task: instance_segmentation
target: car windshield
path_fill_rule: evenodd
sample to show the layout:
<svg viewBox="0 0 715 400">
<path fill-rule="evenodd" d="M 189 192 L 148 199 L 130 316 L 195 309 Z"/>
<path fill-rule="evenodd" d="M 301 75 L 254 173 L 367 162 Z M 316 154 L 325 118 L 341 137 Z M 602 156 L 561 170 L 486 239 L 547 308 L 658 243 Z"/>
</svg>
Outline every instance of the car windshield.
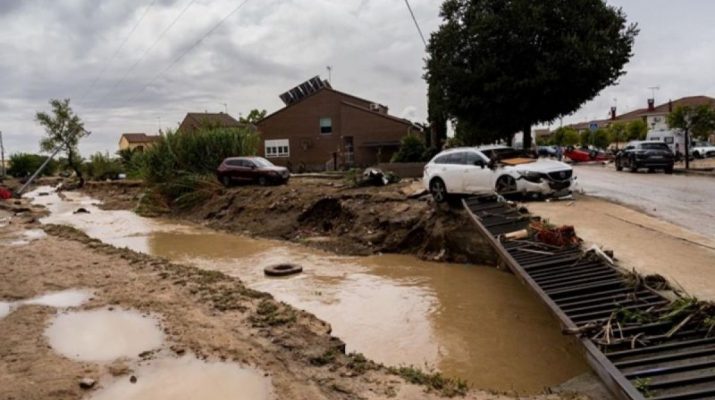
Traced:
<svg viewBox="0 0 715 400">
<path fill-rule="evenodd" d="M 642 143 L 640 148 L 647 150 L 669 150 L 668 146 L 664 143 Z"/>
<path fill-rule="evenodd" d="M 257 157 L 252 159 L 251 160 L 259 167 L 273 167 L 274 165 L 269 161 L 263 158 Z"/>
</svg>

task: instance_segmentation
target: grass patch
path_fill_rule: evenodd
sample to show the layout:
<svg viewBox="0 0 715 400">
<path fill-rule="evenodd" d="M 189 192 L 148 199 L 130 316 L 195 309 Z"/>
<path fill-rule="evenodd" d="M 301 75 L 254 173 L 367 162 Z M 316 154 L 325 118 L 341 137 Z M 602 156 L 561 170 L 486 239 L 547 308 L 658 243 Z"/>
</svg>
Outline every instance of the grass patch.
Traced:
<svg viewBox="0 0 715 400">
<path fill-rule="evenodd" d="M 295 311 L 290 308 L 278 305 L 274 300 L 264 299 L 258 305 L 254 314 L 250 318 L 250 320 L 254 325 L 259 327 L 264 326 L 276 326 L 295 322 L 297 318 Z"/>
<path fill-rule="evenodd" d="M 426 386 L 429 390 L 433 390 L 446 397 L 463 396 L 467 394 L 469 387 L 466 381 L 458 378 L 451 378 L 443 376 L 440 372 L 425 372 L 418 368 L 411 366 L 403 366 L 399 367 L 389 367 L 388 371 L 403 378 L 409 383 Z"/>
</svg>

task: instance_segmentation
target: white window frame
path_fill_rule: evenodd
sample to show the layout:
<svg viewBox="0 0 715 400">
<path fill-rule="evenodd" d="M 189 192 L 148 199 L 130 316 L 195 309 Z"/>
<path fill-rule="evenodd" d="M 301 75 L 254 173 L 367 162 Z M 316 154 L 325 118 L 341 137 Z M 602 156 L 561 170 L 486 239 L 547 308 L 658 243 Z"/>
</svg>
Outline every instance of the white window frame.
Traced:
<svg viewBox="0 0 715 400">
<path fill-rule="evenodd" d="M 290 157 L 290 148 L 289 139 L 274 139 L 272 140 L 265 140 L 264 145 L 264 154 L 266 158 L 273 158 Z"/>
</svg>

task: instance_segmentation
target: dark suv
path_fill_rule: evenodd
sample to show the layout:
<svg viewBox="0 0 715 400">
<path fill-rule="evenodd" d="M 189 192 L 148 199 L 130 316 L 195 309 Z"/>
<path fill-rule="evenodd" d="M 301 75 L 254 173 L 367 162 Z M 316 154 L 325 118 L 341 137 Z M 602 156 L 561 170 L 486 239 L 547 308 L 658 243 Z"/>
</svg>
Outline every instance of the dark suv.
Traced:
<svg viewBox="0 0 715 400">
<path fill-rule="evenodd" d="M 289 171 L 284 167 L 276 166 L 269 161 L 261 157 L 231 157 L 224 160 L 217 169 L 217 177 L 225 186 L 229 186 L 234 182 L 256 182 L 263 186 L 270 184 L 278 184 L 287 182 L 290 176 Z"/>
<path fill-rule="evenodd" d="M 666 143 L 658 141 L 634 141 L 629 143 L 622 151 L 617 154 L 615 161 L 616 170 L 620 171 L 624 168 L 629 168 L 632 172 L 636 172 L 640 168 L 646 168 L 649 170 L 662 169 L 667 173 L 673 173 L 674 155 Z"/>
</svg>

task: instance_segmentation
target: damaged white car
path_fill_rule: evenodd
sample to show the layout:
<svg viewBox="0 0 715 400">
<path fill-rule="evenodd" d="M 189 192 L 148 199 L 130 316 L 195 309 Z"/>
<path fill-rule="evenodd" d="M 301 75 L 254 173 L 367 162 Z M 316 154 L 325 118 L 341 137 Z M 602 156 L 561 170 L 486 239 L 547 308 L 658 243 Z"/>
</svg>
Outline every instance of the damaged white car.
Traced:
<svg viewBox="0 0 715 400">
<path fill-rule="evenodd" d="M 435 156 L 424 168 L 423 183 L 437 202 L 444 202 L 449 195 L 461 195 L 487 193 L 496 193 L 504 195 L 518 193 L 535 195 L 541 197 L 562 197 L 570 194 L 574 177 L 572 168 L 565 163 L 553 160 L 527 158 L 511 147 L 501 146 L 484 146 L 482 147 L 456 148 L 443 151 Z"/>
</svg>

